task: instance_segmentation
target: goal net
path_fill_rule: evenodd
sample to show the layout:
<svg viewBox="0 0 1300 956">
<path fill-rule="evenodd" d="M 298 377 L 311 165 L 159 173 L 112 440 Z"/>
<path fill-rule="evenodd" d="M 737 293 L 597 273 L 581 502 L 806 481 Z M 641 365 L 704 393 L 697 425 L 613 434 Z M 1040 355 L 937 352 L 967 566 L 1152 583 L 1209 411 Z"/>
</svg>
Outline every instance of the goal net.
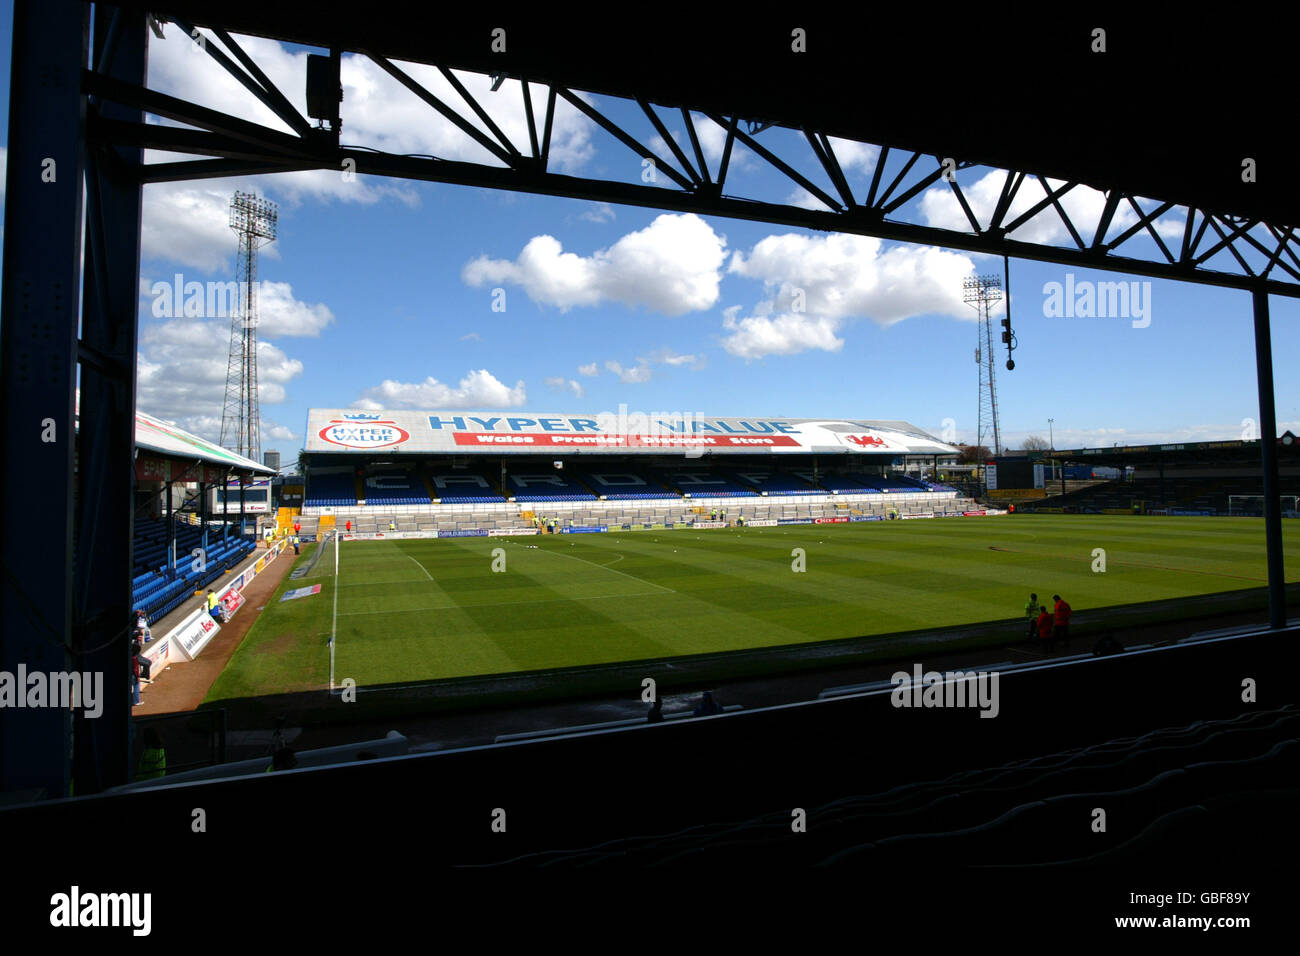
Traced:
<svg viewBox="0 0 1300 956">
<path fill-rule="evenodd" d="M 1264 495 L 1230 495 L 1228 499 L 1229 509 L 1229 515 L 1262 517 L 1264 513 Z M 1290 495 L 1281 495 L 1280 500 L 1281 511 L 1284 516 L 1296 518 L 1298 503 L 1300 496 Z"/>
</svg>

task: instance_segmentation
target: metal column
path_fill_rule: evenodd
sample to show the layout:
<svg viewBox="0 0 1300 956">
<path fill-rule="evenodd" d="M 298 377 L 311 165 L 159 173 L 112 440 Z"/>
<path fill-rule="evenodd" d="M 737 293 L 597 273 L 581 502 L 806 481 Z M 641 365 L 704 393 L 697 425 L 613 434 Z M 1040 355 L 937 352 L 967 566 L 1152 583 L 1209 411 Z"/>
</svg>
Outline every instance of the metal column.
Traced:
<svg viewBox="0 0 1300 956">
<path fill-rule="evenodd" d="M 1286 622 L 1285 584 L 1277 458 L 1277 432 L 1275 410 L 1270 321 L 1267 292 L 1257 290 L 1252 293 L 1257 371 L 1260 411 L 1260 438 L 1263 482 L 1270 627 L 1283 628 Z"/>
<path fill-rule="evenodd" d="M 5 529 L 0 542 L 0 599 L 7 610 L 0 632 L 0 668 L 10 674 L 71 670 L 75 404 L 85 145 L 80 71 L 88 59 L 88 8 L 83 5 L 17 0 L 14 11 L 3 267 L 3 320 L 0 327 L 0 499 L 6 503 Z M 47 796 L 66 796 L 70 777 L 71 712 L 55 707 L 14 707 L 0 721 L 0 791 L 42 789 Z M 128 687 L 124 671 L 115 683 L 124 698 Z"/>
<path fill-rule="evenodd" d="M 80 671 L 105 675 L 103 713 L 93 719 L 74 711 L 74 777 L 78 796 L 131 781 L 129 671 L 131 574 L 134 514 L 135 380 L 142 188 L 134 172 L 142 160 L 142 149 L 89 143 L 86 156 L 86 240 L 81 352 L 81 426 L 79 434 L 78 515 L 75 558 L 74 649 Z M 144 14 L 96 5 L 92 54 L 97 71 L 125 82 L 143 85 L 146 79 L 147 41 Z M 142 111 L 104 102 L 89 106 L 105 119 L 142 123 Z"/>
</svg>

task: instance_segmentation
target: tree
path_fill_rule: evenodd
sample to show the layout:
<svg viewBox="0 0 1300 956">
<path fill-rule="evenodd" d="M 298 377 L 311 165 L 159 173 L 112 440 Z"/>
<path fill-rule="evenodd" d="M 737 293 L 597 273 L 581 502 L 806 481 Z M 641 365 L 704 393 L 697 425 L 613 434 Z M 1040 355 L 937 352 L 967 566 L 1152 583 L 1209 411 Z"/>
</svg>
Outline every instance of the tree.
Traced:
<svg viewBox="0 0 1300 956">
<path fill-rule="evenodd" d="M 958 444 L 959 453 L 958 464 L 984 464 L 992 455 L 987 446 L 979 445 L 980 446 L 962 444 Z"/>
<path fill-rule="evenodd" d="M 1048 441 L 1037 435 L 1033 435 L 1026 438 L 1022 444 L 1022 449 L 1026 451 L 1043 450 L 1048 450 L 1050 446 Z"/>
</svg>

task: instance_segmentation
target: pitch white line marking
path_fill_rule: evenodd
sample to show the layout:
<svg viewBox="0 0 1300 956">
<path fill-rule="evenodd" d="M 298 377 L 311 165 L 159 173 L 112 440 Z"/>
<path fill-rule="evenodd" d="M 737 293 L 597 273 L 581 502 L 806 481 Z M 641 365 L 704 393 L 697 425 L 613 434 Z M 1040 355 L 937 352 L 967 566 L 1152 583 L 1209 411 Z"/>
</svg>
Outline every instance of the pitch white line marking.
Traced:
<svg viewBox="0 0 1300 956">
<path fill-rule="evenodd" d="M 545 553 L 570 558 L 590 565 L 628 578 L 644 585 L 648 585 L 670 593 L 680 593 L 673 589 L 654 583 L 591 561 L 572 555 L 567 554 L 561 551 L 542 551 Z"/>
<path fill-rule="evenodd" d="M 434 581 L 434 579 L 422 563 L 409 554 L 404 555 L 418 565 L 430 581 Z"/>
</svg>

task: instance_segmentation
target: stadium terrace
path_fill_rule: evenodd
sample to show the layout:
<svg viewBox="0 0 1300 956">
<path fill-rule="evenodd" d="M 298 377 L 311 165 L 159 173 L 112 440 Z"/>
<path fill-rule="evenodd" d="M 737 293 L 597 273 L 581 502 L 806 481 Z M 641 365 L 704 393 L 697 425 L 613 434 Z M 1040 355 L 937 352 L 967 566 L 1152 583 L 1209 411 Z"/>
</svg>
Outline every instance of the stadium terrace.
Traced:
<svg viewBox="0 0 1300 956">
<path fill-rule="evenodd" d="M 677 525 L 722 517 L 738 523 L 882 519 L 903 512 L 962 514 L 976 507 L 953 488 L 934 480 L 941 466 L 954 461 L 959 450 L 905 421 L 706 416 L 676 412 L 631 413 L 622 405 L 616 414 L 533 413 L 526 416 L 462 411 L 366 411 L 316 408 L 309 412 L 303 458 L 303 513 L 311 533 L 315 518 L 330 513 L 366 532 L 489 533 L 551 527 L 540 522 L 535 506 L 543 503 L 560 531 L 575 528 L 604 530 L 646 525 Z"/>
</svg>

